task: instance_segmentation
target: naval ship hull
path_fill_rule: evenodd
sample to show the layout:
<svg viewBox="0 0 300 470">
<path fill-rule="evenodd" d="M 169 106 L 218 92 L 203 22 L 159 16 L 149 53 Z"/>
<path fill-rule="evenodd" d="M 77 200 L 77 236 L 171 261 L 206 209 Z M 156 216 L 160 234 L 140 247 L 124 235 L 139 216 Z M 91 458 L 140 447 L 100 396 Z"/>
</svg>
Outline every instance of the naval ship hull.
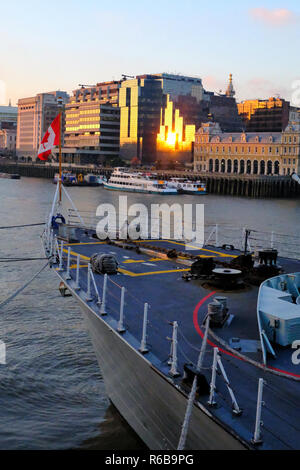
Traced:
<svg viewBox="0 0 300 470">
<path fill-rule="evenodd" d="M 143 355 L 139 353 L 124 340 L 121 335 L 112 328 L 85 303 L 78 294 L 69 287 L 70 291 L 78 302 L 84 315 L 104 381 L 108 397 L 128 423 L 151 450 L 168 450 L 177 449 L 187 404 L 187 395 L 177 388 L 153 366 Z M 199 404 L 194 406 L 185 449 L 190 450 L 244 450 L 248 448 L 247 444 L 235 435 L 232 430 L 225 428 L 223 424 L 210 414 L 209 410 Z"/>
</svg>

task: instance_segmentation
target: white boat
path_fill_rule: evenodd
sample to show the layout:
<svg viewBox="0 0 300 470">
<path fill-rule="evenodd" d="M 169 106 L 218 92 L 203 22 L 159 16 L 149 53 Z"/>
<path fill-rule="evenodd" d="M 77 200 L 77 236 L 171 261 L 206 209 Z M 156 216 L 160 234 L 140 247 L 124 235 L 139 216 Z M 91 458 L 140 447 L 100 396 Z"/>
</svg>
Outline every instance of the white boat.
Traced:
<svg viewBox="0 0 300 470">
<path fill-rule="evenodd" d="M 197 194 L 199 195 L 206 194 L 206 187 L 205 183 L 198 181 L 191 181 L 184 178 L 171 178 L 167 183 L 168 187 L 178 189 L 176 190 L 180 193 L 187 194 Z"/>
<path fill-rule="evenodd" d="M 178 193 L 177 189 L 169 187 L 164 180 L 152 179 L 147 175 L 140 173 L 134 173 L 129 171 L 124 168 L 118 167 L 113 172 L 108 182 L 104 182 L 104 188 L 114 190 L 148 193 L 154 193 L 164 195 L 172 195 Z"/>
</svg>

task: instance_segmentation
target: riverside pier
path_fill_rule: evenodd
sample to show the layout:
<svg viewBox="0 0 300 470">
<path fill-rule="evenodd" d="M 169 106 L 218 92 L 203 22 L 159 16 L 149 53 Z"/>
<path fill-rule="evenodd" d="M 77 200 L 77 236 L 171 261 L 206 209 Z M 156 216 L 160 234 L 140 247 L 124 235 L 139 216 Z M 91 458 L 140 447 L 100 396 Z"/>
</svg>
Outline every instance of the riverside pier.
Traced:
<svg viewBox="0 0 300 470">
<path fill-rule="evenodd" d="M 172 177 L 186 177 L 191 180 L 198 180 L 199 178 L 206 183 L 208 193 L 224 195 L 239 196 L 258 198 L 294 198 L 300 196 L 300 185 L 293 181 L 290 176 L 257 176 L 218 174 L 195 172 L 181 170 L 157 170 L 154 172 L 164 179 L 168 179 Z M 0 164 L 0 172 L 12 174 L 18 174 L 22 176 L 53 179 L 58 170 L 57 166 L 32 163 L 16 163 L 6 162 Z M 106 167 L 76 166 L 64 166 L 64 170 L 74 173 L 84 175 L 88 173 L 100 174 L 109 177 L 114 168 Z"/>
</svg>

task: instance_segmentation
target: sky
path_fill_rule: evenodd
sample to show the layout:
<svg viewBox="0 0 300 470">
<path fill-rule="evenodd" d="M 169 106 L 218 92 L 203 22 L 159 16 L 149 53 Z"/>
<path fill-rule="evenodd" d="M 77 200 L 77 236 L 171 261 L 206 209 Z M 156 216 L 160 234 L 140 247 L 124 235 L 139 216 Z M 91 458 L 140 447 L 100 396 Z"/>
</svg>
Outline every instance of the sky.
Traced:
<svg viewBox="0 0 300 470">
<path fill-rule="evenodd" d="M 300 107 L 300 77 L 299 56 L 300 34 L 300 0 L 252 0 L 215 0 L 211 1 L 195 0 L 122 0 L 105 1 L 99 0 L 52 0 L 45 2 L 34 0 L 12 0 L 1 2 L 1 18 L 0 39 L 1 43 L 0 68 L 0 104 L 7 104 L 10 98 L 14 106 L 19 98 L 32 96 L 37 93 L 61 89 L 70 92 L 82 84 L 94 84 L 98 82 L 121 78 L 121 73 L 133 75 L 164 72 L 195 76 L 202 78 L 205 89 L 212 91 L 225 91 L 230 73 L 232 72 L 237 101 L 279 95 Z"/>
</svg>

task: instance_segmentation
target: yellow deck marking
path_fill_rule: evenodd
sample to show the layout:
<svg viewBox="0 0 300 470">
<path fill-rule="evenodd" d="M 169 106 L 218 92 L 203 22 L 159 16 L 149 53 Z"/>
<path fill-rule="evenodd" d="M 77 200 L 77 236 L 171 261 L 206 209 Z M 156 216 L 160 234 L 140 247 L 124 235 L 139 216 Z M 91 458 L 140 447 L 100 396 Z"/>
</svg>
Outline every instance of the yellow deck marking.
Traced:
<svg viewBox="0 0 300 470">
<path fill-rule="evenodd" d="M 70 269 L 76 269 L 77 267 L 77 265 L 72 265 L 71 264 Z M 82 268 L 86 268 L 89 266 L 87 265 L 81 265 L 78 267 Z"/>
<path fill-rule="evenodd" d="M 89 245 L 101 244 L 105 244 L 107 243 L 103 241 L 101 242 L 91 242 L 75 243 L 66 243 L 65 246 L 72 246 Z"/>
<path fill-rule="evenodd" d="M 90 258 L 91 257 L 88 257 L 79 253 L 73 252 L 75 251 L 70 251 L 70 254 L 76 257 L 79 255 L 80 257 L 81 258 L 85 260 L 88 260 L 89 262 Z M 68 250 L 64 249 L 63 250 L 64 253 L 68 253 Z"/>
<path fill-rule="evenodd" d="M 152 261 L 152 262 L 157 261 L 167 261 L 161 258 L 151 258 L 153 259 L 145 260 L 141 260 L 129 259 L 122 262 L 122 264 L 123 264 L 127 263 L 125 264 L 138 263 L 142 263 Z"/>
<path fill-rule="evenodd" d="M 177 242 L 172 240 L 155 240 L 155 242 L 166 242 L 178 245 L 184 246 L 200 251 L 205 251 L 211 253 L 217 254 L 222 257 L 228 257 L 235 258 L 238 256 L 236 255 L 230 255 L 223 253 L 211 250 L 204 248 L 200 248 L 189 244 Z M 134 242 L 136 243 L 149 242 L 149 240 L 135 240 Z"/>
<path fill-rule="evenodd" d="M 178 272 L 183 272 L 190 271 L 190 269 L 181 269 L 169 270 L 157 271 L 141 273 L 136 273 L 119 268 L 118 271 L 124 274 L 128 275 L 132 277 L 136 277 L 143 276 L 159 274 L 171 273 Z"/>
</svg>

